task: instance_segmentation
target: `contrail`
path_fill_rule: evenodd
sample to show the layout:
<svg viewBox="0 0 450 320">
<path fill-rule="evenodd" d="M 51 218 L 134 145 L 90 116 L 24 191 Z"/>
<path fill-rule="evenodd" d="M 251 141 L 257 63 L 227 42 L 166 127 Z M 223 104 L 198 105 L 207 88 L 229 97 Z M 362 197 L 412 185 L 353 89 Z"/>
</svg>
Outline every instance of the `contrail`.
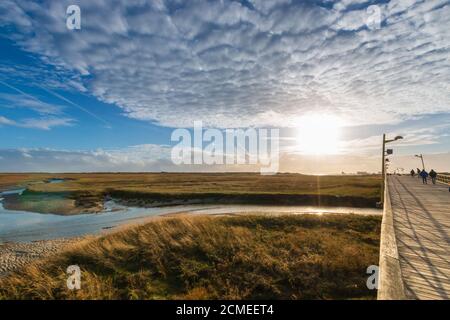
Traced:
<svg viewBox="0 0 450 320">
<path fill-rule="evenodd" d="M 36 85 L 40 88 L 50 94 L 74 106 L 81 110 L 100 121 L 107 125 L 108 128 L 111 128 L 111 125 L 106 121 L 95 114 L 86 109 L 79 105 L 62 96 L 59 94 L 45 88 L 39 85 Z M 13 90 L 18 92 L 23 95 L 35 101 L 42 103 L 44 103 L 44 102 L 33 96 L 11 85 L 0 80 L 0 83 L 8 87 Z"/>
<path fill-rule="evenodd" d="M 50 94 L 74 106 L 78 108 L 88 114 L 107 125 L 107 127 L 111 128 L 111 125 L 106 121 L 95 114 L 86 109 L 78 104 L 72 101 L 57 93 L 50 90 L 39 85 L 36 85 L 40 88 Z"/>
<path fill-rule="evenodd" d="M 14 90 L 34 100 L 38 102 L 43 103 L 43 102 L 31 95 L 15 87 L 4 82 L 0 80 L 0 84 L 1 83 L 6 86 L 13 90 Z"/>
</svg>

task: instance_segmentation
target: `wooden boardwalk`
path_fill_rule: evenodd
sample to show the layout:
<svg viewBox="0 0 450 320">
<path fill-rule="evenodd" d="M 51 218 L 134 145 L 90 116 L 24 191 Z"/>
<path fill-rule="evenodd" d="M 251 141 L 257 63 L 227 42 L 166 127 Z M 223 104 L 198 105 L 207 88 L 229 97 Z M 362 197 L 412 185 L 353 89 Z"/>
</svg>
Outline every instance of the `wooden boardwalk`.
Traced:
<svg viewBox="0 0 450 320">
<path fill-rule="evenodd" d="M 395 235 L 402 278 L 406 297 L 410 299 L 450 299 L 450 193 L 446 185 L 439 183 L 432 185 L 430 180 L 426 186 L 417 177 L 401 176 L 388 176 L 388 182 L 389 194 L 391 202 Z"/>
</svg>

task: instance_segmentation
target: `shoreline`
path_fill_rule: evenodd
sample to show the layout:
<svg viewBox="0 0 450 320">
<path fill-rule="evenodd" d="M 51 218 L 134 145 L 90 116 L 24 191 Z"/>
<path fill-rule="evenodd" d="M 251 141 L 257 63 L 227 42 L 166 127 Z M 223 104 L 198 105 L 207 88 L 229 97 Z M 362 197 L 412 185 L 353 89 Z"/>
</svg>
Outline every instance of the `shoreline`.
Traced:
<svg viewBox="0 0 450 320">
<path fill-rule="evenodd" d="M 152 280 L 153 268 L 160 267 L 159 261 L 170 263 L 161 267 L 179 274 L 180 264 L 192 271 L 192 260 L 211 265 L 206 274 L 198 275 L 223 289 L 222 281 L 217 282 L 217 278 L 237 271 L 236 285 L 240 285 L 242 280 L 253 283 L 255 277 L 246 266 L 256 270 L 261 270 L 258 266 L 267 264 L 266 257 L 270 255 L 279 266 L 289 266 L 290 280 L 293 275 L 302 275 L 302 264 L 309 269 L 311 262 L 319 268 L 330 268 L 334 271 L 341 270 L 342 278 L 351 283 L 349 297 L 372 298 L 354 286 L 365 288 L 365 278 L 362 267 L 355 268 L 355 261 L 365 268 L 378 259 L 378 225 L 382 222 L 377 217 L 347 216 L 342 220 L 334 216 L 284 215 L 280 217 L 257 215 L 247 215 L 234 218 L 227 217 L 191 216 L 181 213 L 166 219 L 160 216 L 146 219 L 144 225 L 128 224 L 99 237 L 83 238 L 69 247 L 64 244 L 52 251 L 48 250 L 40 258 L 47 258 L 43 263 L 36 261 L 31 269 L 18 270 L 5 277 L 1 277 L 3 297 L 15 298 L 34 297 L 58 299 L 75 298 L 60 290 L 60 281 L 50 282 L 45 279 L 64 279 L 66 265 L 83 263 L 83 271 L 85 282 L 94 279 L 95 283 L 86 282 L 87 288 L 100 288 L 101 291 L 83 291 L 75 299 L 129 299 L 129 289 L 136 289 L 136 273 Z M 150 292 L 137 291 L 142 299 L 150 299 L 163 296 L 168 300 L 191 296 L 190 285 L 177 291 L 167 290 L 168 280 L 163 277 L 154 281 Z M 203 249 L 214 253 L 210 257 L 222 257 L 230 271 L 217 270 L 214 258 L 205 261 Z M 283 293 L 276 290 L 266 293 L 278 297 L 289 297 L 294 292 L 302 292 L 294 284 Z M 253 292 L 248 292 L 245 285 L 239 293 L 243 298 L 260 297 L 259 285 L 255 285 Z M 279 283 L 279 277 L 286 275 L 283 268 L 277 268 L 280 273 L 270 278 L 274 285 Z M 205 298 L 216 298 L 226 296 L 215 291 L 203 293 Z M 316 255 L 308 261 L 312 249 L 323 257 L 317 261 Z M 314 276 L 317 281 L 324 281 L 316 271 L 306 276 Z M 31 246 L 47 246 L 52 242 L 35 242 Z M 182 280 L 198 281 L 181 272 Z M 110 277 L 111 266 L 117 266 L 118 273 Z M 325 251 L 317 250 L 316 243 L 319 239 Z M 286 253 L 287 244 L 296 254 Z M 9 244 L 15 251 L 20 250 L 17 244 Z M 240 263 L 235 263 L 235 256 L 243 257 Z M 115 293 L 114 298 L 110 294 L 111 282 Z M 315 290 L 301 297 L 308 299 Z M 199 254 L 192 255 L 192 250 L 202 250 Z M 348 255 L 348 259 L 341 260 L 341 255 Z M 132 261 L 131 264 L 124 265 L 124 261 Z M 352 261 L 348 266 L 344 261 Z M 185 235 L 181 240 L 179 234 Z M 293 262 L 293 256 L 298 260 Z"/>
<path fill-rule="evenodd" d="M 158 208 L 185 205 L 251 205 L 274 206 L 302 206 L 364 208 L 371 209 L 376 209 L 377 198 L 370 198 L 354 196 L 344 196 L 296 194 L 221 194 L 203 193 L 181 194 L 171 194 L 139 193 L 124 191 L 110 191 L 103 195 L 94 197 L 90 196 L 90 201 L 83 201 L 83 197 L 77 198 L 73 195 L 53 195 L 49 197 L 48 193 L 44 193 L 40 196 L 35 192 L 31 192 L 33 196 L 42 198 L 48 201 L 39 200 L 36 206 L 36 202 L 32 200 L 23 200 L 31 193 L 25 191 L 23 195 L 5 195 L 2 200 L 3 206 L 6 210 L 35 212 L 43 214 L 53 214 L 67 216 L 85 214 L 98 214 L 103 212 L 105 201 L 114 200 L 117 204 L 128 207 L 147 208 Z M 53 201 L 58 203 L 54 205 L 47 205 Z M 47 207 L 41 204 L 46 201 Z M 93 202 L 92 198 L 97 198 Z"/>
<path fill-rule="evenodd" d="M 226 216 L 230 217 L 249 216 L 273 216 L 298 215 L 290 213 L 280 213 L 271 215 L 264 212 L 255 211 L 241 212 L 232 212 L 208 214 L 193 214 L 189 211 L 179 211 L 181 212 L 167 213 L 156 216 L 150 216 L 137 219 L 133 219 L 123 224 L 114 226 L 108 229 L 104 229 L 98 233 L 70 238 L 58 238 L 47 240 L 37 240 L 29 242 L 10 242 L 0 243 L 0 278 L 6 276 L 8 273 L 16 271 L 33 261 L 48 258 L 57 254 L 63 251 L 70 246 L 88 239 L 93 239 L 105 236 L 109 236 L 118 233 L 140 226 L 144 225 L 153 221 L 162 220 L 169 218 L 182 218 L 186 216 L 205 217 L 222 217 Z M 332 213 L 329 215 L 340 215 L 340 213 Z M 299 215 L 309 215 L 309 213 L 303 213 Z"/>
</svg>

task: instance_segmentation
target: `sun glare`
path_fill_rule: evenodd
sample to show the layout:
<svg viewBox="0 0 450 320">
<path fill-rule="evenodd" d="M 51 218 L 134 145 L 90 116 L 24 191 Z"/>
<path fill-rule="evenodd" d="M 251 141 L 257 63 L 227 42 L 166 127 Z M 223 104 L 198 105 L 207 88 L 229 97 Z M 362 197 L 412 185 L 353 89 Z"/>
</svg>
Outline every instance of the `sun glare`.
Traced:
<svg viewBox="0 0 450 320">
<path fill-rule="evenodd" d="M 329 154 L 335 154 L 339 153 L 340 135 L 343 124 L 342 120 L 339 118 L 334 116 L 314 114 L 316 115 L 310 115 L 300 118 L 298 122 L 297 137 L 297 141 L 298 151 L 304 154 L 322 155 Z"/>
</svg>

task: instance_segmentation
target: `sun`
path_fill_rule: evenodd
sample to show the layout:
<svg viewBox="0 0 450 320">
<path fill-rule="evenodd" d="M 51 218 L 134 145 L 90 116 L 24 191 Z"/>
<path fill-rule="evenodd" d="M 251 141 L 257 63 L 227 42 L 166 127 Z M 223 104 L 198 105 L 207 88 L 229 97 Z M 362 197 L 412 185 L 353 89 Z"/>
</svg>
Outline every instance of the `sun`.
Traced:
<svg viewBox="0 0 450 320">
<path fill-rule="evenodd" d="M 329 115 L 314 114 L 300 118 L 298 122 L 297 133 L 297 150 L 303 154 L 320 155 L 335 154 L 339 153 L 341 129 L 343 125 L 343 121 L 338 117 Z"/>
</svg>

